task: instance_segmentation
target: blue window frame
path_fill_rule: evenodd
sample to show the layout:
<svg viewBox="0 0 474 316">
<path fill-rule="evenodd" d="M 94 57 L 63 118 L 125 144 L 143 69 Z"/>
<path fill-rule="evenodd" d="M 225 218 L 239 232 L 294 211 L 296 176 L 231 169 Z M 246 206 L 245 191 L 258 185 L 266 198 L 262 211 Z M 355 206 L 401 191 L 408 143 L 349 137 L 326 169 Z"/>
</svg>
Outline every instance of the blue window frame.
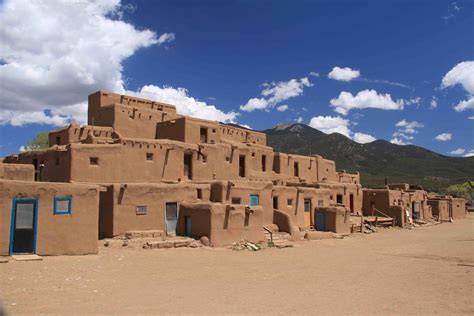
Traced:
<svg viewBox="0 0 474 316">
<path fill-rule="evenodd" d="M 54 214 L 71 214 L 72 208 L 72 196 L 55 196 L 54 199 Z"/>
<path fill-rule="evenodd" d="M 250 206 L 258 206 L 259 204 L 259 196 L 257 195 L 250 195 Z"/>
</svg>

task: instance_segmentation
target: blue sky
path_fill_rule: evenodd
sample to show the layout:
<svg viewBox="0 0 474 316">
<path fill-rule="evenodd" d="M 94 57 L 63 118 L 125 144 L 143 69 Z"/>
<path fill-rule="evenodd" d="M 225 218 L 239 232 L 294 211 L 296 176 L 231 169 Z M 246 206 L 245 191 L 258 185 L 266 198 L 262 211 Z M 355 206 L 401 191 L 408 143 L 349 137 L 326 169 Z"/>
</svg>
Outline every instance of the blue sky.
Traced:
<svg viewBox="0 0 474 316">
<path fill-rule="evenodd" d="M 72 120 L 84 122 L 86 94 L 102 89 L 138 95 L 177 104 L 181 114 L 238 122 L 257 130 L 269 128 L 280 122 L 302 122 L 327 132 L 340 132 L 360 142 L 382 139 L 402 144 L 412 143 L 446 155 L 463 156 L 474 150 L 474 1 L 361 1 L 131 1 L 105 0 L 97 4 L 78 6 L 52 1 L 42 7 L 32 7 L 17 1 L 4 1 L 0 7 L 0 62 L 0 157 L 15 152 L 39 131 L 54 129 Z M 17 19 L 19 13 L 32 15 L 31 19 Z"/>
</svg>

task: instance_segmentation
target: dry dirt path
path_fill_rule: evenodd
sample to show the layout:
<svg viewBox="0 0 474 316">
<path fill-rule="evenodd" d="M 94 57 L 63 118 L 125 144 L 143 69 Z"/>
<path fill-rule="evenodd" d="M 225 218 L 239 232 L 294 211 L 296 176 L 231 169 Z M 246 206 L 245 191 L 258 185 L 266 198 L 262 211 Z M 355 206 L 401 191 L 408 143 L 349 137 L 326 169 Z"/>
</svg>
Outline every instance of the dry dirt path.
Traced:
<svg viewBox="0 0 474 316">
<path fill-rule="evenodd" d="M 284 249 L 267 249 L 259 252 L 235 251 L 220 249 L 174 249 L 156 250 L 101 248 L 99 255 L 71 257 L 46 257 L 41 262 L 13 262 L 0 264 L 0 302 L 9 315 L 32 314 L 219 314 L 285 314 L 332 315 L 355 314 L 375 315 L 402 314 L 433 315 L 474 314 L 473 291 L 474 275 L 474 216 L 469 219 L 411 230 L 391 229 L 370 235 L 359 235 L 341 240 L 325 240 L 300 243 L 297 247 Z"/>
</svg>

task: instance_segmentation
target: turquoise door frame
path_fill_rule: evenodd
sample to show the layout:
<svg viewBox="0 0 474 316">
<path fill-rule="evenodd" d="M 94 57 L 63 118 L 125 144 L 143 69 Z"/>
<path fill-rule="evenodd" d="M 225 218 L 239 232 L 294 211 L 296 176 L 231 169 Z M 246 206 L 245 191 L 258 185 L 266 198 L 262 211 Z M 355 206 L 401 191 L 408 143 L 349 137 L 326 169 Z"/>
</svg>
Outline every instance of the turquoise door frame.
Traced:
<svg viewBox="0 0 474 316">
<path fill-rule="evenodd" d="M 316 230 L 319 231 L 326 231 L 326 214 L 321 212 L 316 212 Z"/>
<path fill-rule="evenodd" d="M 259 204 L 259 196 L 257 195 L 250 195 L 250 201 L 249 205 L 252 206 L 258 206 Z"/>
</svg>

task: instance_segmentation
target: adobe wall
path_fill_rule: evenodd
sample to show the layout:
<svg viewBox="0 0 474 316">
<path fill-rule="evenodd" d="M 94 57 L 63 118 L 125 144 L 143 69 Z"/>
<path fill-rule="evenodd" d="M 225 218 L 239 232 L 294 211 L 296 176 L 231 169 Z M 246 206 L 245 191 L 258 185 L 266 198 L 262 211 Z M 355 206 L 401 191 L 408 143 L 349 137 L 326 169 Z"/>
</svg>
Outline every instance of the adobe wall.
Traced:
<svg viewBox="0 0 474 316">
<path fill-rule="evenodd" d="M 38 198 L 38 211 L 36 249 L 37 255 L 74 255 L 98 253 L 97 239 L 98 233 L 98 215 L 99 187 L 95 185 L 74 184 L 0 180 L 0 255 L 8 255 L 9 251 L 12 208 L 13 198 Z M 54 196 L 72 196 L 72 214 L 54 214 Z"/>
<path fill-rule="evenodd" d="M 208 237 L 212 246 L 219 246 L 228 245 L 241 240 L 247 240 L 251 242 L 257 243 L 265 240 L 263 233 L 263 208 L 260 206 L 247 207 L 243 205 L 228 205 L 220 203 L 196 203 L 182 202 L 180 209 L 181 213 L 178 224 L 178 232 L 182 235 L 184 232 L 184 225 L 185 217 L 191 217 L 191 226 L 192 236 L 198 238 L 204 236 Z"/>
<path fill-rule="evenodd" d="M 35 174 L 34 168 L 32 165 L 4 163 L 0 162 L 0 179 L 11 180 L 30 181 L 34 181 L 34 172 Z"/>
<path fill-rule="evenodd" d="M 317 217 L 316 213 L 325 213 L 325 231 L 329 231 L 337 233 L 351 233 L 350 211 L 344 207 L 340 206 L 332 206 L 330 207 L 316 207 L 312 213 L 312 217 L 314 218 L 314 222 L 313 226 L 317 226 Z"/>
<path fill-rule="evenodd" d="M 432 215 L 442 220 L 448 220 L 450 217 L 449 205 L 449 201 L 447 200 L 433 199 L 428 199 L 428 205 L 430 205 L 432 209 Z"/>
<path fill-rule="evenodd" d="M 225 124 L 220 123 L 219 127 L 220 133 L 220 137 L 222 141 L 246 143 L 257 145 L 266 146 L 266 134 L 264 133 L 254 131 L 235 127 Z"/>
<path fill-rule="evenodd" d="M 461 198 L 451 198 L 451 217 L 454 219 L 461 219 L 466 218 L 467 213 L 466 212 L 466 200 Z"/>
<path fill-rule="evenodd" d="M 100 208 L 101 217 L 103 215 L 104 220 L 101 219 L 101 226 L 100 235 L 103 237 L 111 237 L 123 234 L 129 230 L 160 230 L 165 231 L 165 215 L 166 203 L 177 203 L 178 207 L 178 215 L 181 211 L 181 205 L 184 201 L 188 202 L 209 201 L 210 195 L 210 186 L 206 184 L 182 183 L 177 184 L 157 183 L 124 183 L 124 184 L 112 184 L 108 196 L 104 196 L 104 202 L 101 206 L 107 209 Z M 137 206 L 146 206 L 147 211 L 146 214 L 137 214 Z M 200 190 L 201 199 L 198 199 L 198 190 Z"/>
<path fill-rule="evenodd" d="M 55 145 L 67 145 L 71 143 L 84 142 L 88 137 L 92 137 L 105 141 L 111 141 L 116 134 L 113 128 L 111 127 L 92 126 L 88 125 L 82 126 L 82 127 L 75 123 L 71 123 L 70 125 L 50 132 L 48 135 L 49 141 L 49 146 L 51 147 Z"/>
</svg>

